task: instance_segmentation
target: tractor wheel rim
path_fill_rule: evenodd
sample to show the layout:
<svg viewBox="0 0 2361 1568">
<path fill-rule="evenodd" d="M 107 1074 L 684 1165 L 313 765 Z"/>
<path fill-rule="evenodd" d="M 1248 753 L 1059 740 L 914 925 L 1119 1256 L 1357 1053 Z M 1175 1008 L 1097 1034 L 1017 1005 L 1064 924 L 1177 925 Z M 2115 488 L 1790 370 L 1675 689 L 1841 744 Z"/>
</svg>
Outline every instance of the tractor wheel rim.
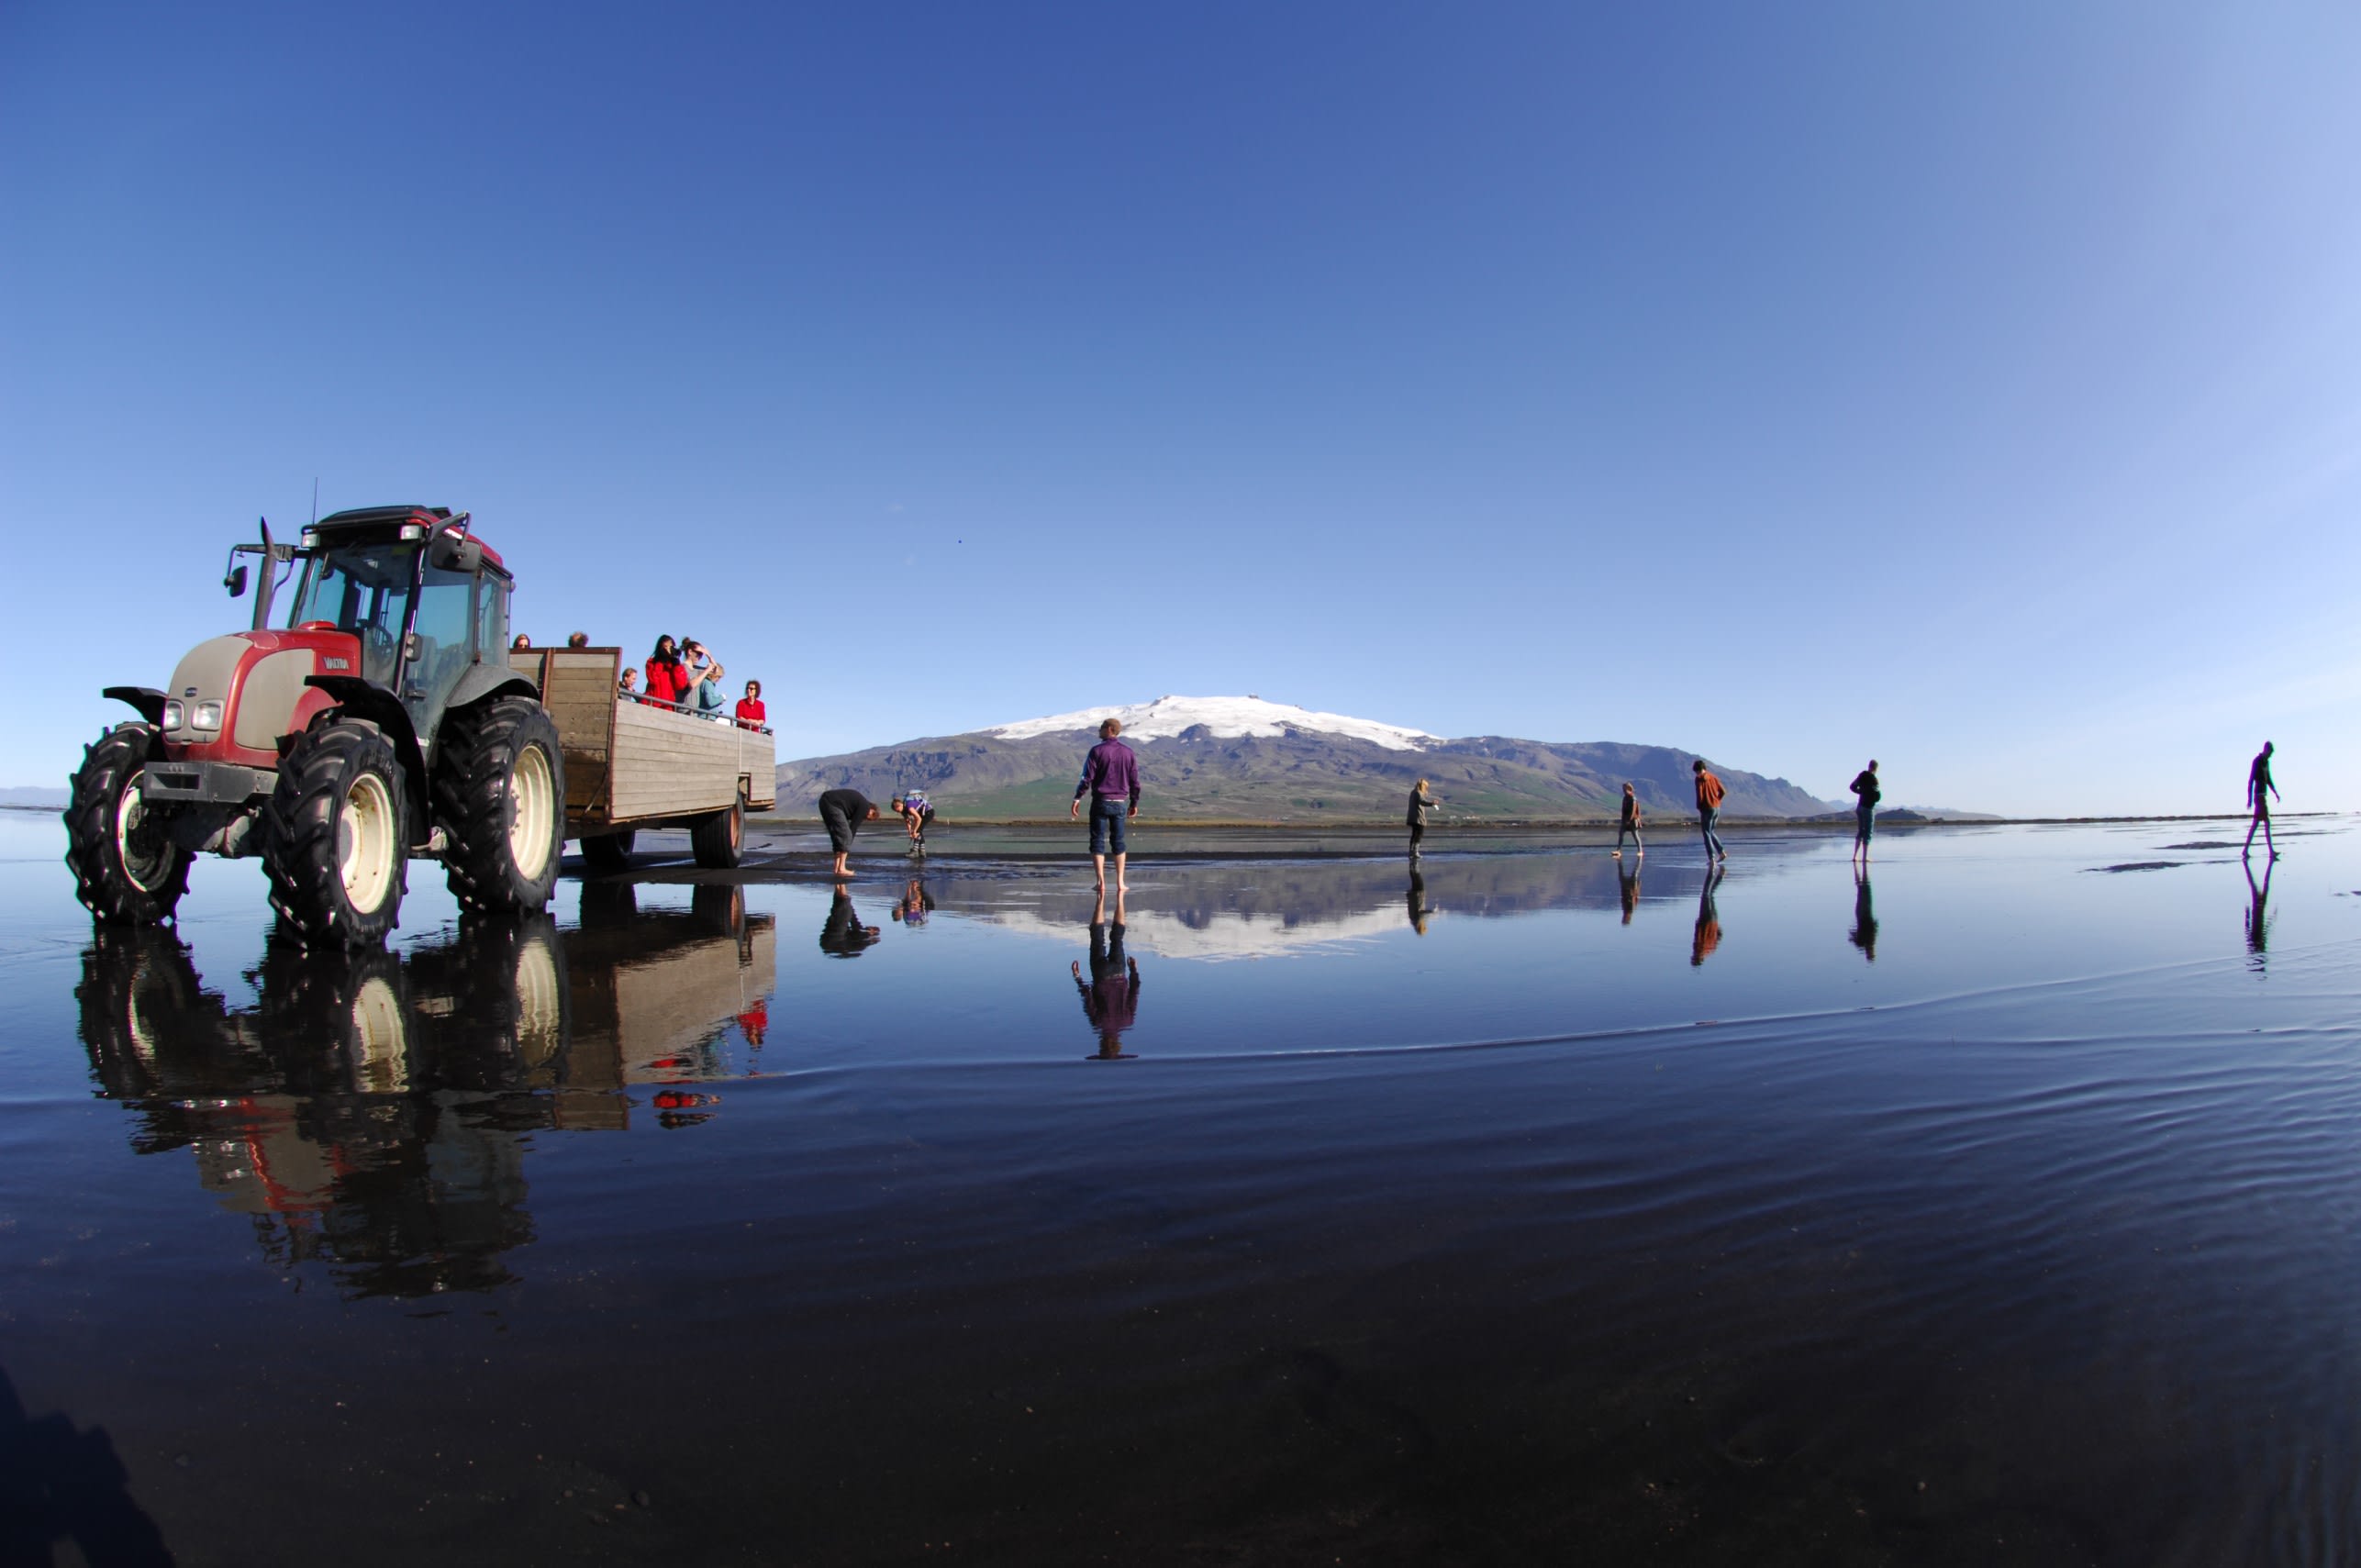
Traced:
<svg viewBox="0 0 2361 1568">
<path fill-rule="evenodd" d="M 384 905 L 394 881 L 395 852 L 392 795 L 385 782 L 375 773 L 362 773 L 348 790 L 338 825 L 340 872 L 344 893 L 350 905 L 361 914 L 373 914 Z"/>
<path fill-rule="evenodd" d="M 518 754 L 510 781 L 511 811 L 508 836 L 511 861 L 519 874 L 529 881 L 537 881 L 546 868 L 551 848 L 551 837 L 554 817 L 554 790 L 549 758 L 540 746 L 531 744 Z"/>
<path fill-rule="evenodd" d="M 118 798 L 116 813 L 116 839 L 119 861 L 128 878 L 143 891 L 153 893 L 163 882 L 168 867 L 168 850 L 154 847 L 141 848 L 146 841 L 143 786 L 144 770 L 130 778 Z"/>
<path fill-rule="evenodd" d="M 529 939 L 518 959 L 515 980 L 518 1001 L 517 1045 L 526 1063 L 538 1067 L 551 1062 L 563 1043 L 562 984 L 550 943 Z"/>
<path fill-rule="evenodd" d="M 351 1051 L 357 1087 L 363 1094 L 389 1094 L 404 1092 L 408 1086 L 406 1020 L 399 997 L 383 975 L 372 975 L 365 980 L 351 1000 Z"/>
</svg>

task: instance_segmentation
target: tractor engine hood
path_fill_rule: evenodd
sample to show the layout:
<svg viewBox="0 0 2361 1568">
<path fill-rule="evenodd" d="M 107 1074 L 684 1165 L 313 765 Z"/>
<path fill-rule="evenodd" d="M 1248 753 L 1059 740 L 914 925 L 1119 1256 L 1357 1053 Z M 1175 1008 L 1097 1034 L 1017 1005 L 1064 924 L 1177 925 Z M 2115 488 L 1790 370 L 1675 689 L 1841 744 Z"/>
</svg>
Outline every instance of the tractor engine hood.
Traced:
<svg viewBox="0 0 2361 1568">
<path fill-rule="evenodd" d="M 215 638 L 195 646 L 181 660 L 165 692 L 163 735 L 166 760 L 222 762 L 263 769 L 277 766 L 280 738 L 303 730 L 317 714 L 335 705 L 328 695 L 305 684 L 311 675 L 356 675 L 362 667 L 359 638 L 324 625 L 291 630 L 249 630 Z"/>
</svg>

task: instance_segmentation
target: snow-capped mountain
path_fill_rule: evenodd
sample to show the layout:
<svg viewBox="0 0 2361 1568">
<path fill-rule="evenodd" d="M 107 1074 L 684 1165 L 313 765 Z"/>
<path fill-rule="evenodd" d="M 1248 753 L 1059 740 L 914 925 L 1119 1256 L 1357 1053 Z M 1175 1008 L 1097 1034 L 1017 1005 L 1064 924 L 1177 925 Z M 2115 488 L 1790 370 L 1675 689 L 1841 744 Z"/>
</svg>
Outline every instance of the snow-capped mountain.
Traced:
<svg viewBox="0 0 2361 1568">
<path fill-rule="evenodd" d="M 1253 695 L 1243 696 L 1161 696 L 1149 703 L 1086 709 L 993 727 L 982 732 L 1005 740 L 1021 740 L 1056 733 L 1096 730 L 1109 717 L 1121 721 L 1125 736 L 1136 742 L 1179 737 L 1199 726 L 1213 739 L 1276 738 L 1297 731 L 1358 739 L 1389 750 L 1410 751 L 1442 740 L 1421 730 L 1268 701 Z"/>
<path fill-rule="evenodd" d="M 1445 820 L 1594 818 L 1612 815 L 1624 781 L 1632 781 L 1651 816 L 1691 810 L 1690 751 L 1608 742 L 1550 743 L 1500 737 L 1447 739 L 1399 725 L 1303 708 L 1249 696 L 1162 697 L 1149 703 L 1093 707 L 855 752 L 783 763 L 778 773 L 781 810 L 796 811 L 827 789 L 850 785 L 881 803 L 899 789 L 922 788 L 940 809 L 974 819 L 1045 819 L 1065 816 L 1082 758 L 1105 717 L 1119 717 L 1142 765 L 1143 813 L 1152 819 L 1314 822 L 1401 821 L 1409 787 L 1424 777 L 1442 797 Z M 1723 808 L 1731 817 L 1809 817 L 1835 807 L 1789 783 L 1714 761 L 1730 795 Z"/>
</svg>

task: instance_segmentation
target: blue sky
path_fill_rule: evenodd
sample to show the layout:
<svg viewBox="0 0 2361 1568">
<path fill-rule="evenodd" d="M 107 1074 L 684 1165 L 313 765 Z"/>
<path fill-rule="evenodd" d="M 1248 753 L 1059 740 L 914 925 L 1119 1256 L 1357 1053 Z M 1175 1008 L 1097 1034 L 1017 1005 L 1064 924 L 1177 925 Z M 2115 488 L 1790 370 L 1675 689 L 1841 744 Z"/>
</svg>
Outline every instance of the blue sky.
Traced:
<svg viewBox="0 0 2361 1568">
<path fill-rule="evenodd" d="M 100 685 L 161 683 L 186 645 L 240 622 L 216 585 L 228 543 L 323 508 L 410 500 L 467 508 L 520 571 L 519 625 L 643 646 L 660 630 L 697 635 L 767 687 L 786 757 L 1160 695 L 1244 692 L 1439 731 L 1678 744 L 1832 795 L 1874 753 L 1896 799 L 2032 813 L 2236 808 L 2247 756 L 2273 738 L 2290 808 L 2361 807 L 2361 638 L 2353 610 L 2361 528 L 2361 11 L 2323 6 L 1104 6 L 149 7 L 19 1 L 0 11 L 0 470 L 19 558 L 0 594 L 36 657 L 0 695 L 7 784 L 59 783 L 109 714 Z"/>
</svg>

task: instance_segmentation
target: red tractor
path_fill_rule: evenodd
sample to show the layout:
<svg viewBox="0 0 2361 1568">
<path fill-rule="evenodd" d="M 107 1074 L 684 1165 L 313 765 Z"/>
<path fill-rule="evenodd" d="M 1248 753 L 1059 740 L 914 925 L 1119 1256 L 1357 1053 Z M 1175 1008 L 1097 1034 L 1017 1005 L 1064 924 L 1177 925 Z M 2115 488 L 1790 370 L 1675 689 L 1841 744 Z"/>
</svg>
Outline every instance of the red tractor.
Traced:
<svg viewBox="0 0 2361 1568">
<path fill-rule="evenodd" d="M 78 897 L 103 923 L 150 923 L 173 915 L 196 852 L 262 858 L 274 910 L 308 946 L 374 946 L 395 925 L 411 855 L 440 858 L 462 908 L 500 915 L 542 909 L 552 892 L 566 829 L 564 763 L 558 732 L 532 681 L 507 662 L 510 574 L 499 557 L 446 508 L 385 506 L 340 512 L 305 530 L 297 546 L 273 542 L 265 523 L 260 543 L 234 547 L 224 585 L 234 598 L 249 587 L 244 554 L 261 558 L 251 628 L 201 642 L 180 661 L 168 689 L 107 687 L 139 713 L 87 748 L 64 816 Z M 269 625 L 276 590 L 294 577 L 294 600 L 279 629 Z"/>
</svg>

